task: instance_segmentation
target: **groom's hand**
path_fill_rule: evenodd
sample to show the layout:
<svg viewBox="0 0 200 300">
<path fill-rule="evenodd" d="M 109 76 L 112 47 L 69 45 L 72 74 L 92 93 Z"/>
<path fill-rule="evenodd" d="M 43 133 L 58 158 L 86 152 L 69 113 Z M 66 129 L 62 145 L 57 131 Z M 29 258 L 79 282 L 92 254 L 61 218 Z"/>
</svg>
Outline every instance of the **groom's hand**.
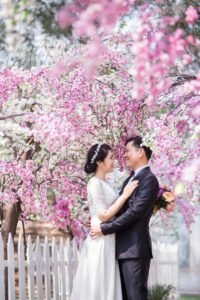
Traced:
<svg viewBox="0 0 200 300">
<path fill-rule="evenodd" d="M 92 239 L 95 239 L 103 235 L 103 234 L 101 230 L 100 224 L 96 224 L 91 226 L 90 235 Z"/>
</svg>

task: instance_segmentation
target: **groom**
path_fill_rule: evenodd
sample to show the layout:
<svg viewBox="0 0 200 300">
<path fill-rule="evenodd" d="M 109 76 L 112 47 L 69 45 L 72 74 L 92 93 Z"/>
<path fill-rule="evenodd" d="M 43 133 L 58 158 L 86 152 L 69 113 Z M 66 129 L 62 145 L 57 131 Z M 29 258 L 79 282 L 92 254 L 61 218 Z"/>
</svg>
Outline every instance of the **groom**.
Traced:
<svg viewBox="0 0 200 300">
<path fill-rule="evenodd" d="M 147 285 L 150 263 L 152 256 L 151 238 L 149 232 L 149 223 L 157 196 L 159 185 L 156 177 L 151 171 L 148 162 L 151 158 L 152 152 L 150 148 L 142 145 L 142 139 L 140 136 L 136 136 L 127 140 L 125 147 L 125 153 L 124 157 L 126 161 L 126 166 L 133 170 L 130 175 L 125 181 L 120 192 L 121 195 L 124 188 L 130 180 L 138 180 L 139 182 L 138 188 L 132 194 L 123 207 L 113 220 L 99 225 L 93 226 L 91 229 L 91 236 L 95 238 L 103 234 L 104 235 L 116 233 L 116 254 L 119 264 L 122 286 L 123 300 L 148 300 L 148 292 Z"/>
</svg>

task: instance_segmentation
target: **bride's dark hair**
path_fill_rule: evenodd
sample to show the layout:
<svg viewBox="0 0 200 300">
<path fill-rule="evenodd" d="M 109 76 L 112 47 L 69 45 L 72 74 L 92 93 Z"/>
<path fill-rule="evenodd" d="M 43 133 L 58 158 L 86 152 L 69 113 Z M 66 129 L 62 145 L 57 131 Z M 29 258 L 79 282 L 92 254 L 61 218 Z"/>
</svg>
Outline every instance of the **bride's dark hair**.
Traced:
<svg viewBox="0 0 200 300">
<path fill-rule="evenodd" d="M 109 151 L 112 150 L 110 146 L 107 144 L 95 144 L 88 150 L 87 157 L 84 169 L 87 174 L 91 174 L 96 172 L 98 166 L 97 163 L 98 161 L 102 161 L 102 163 L 107 156 Z M 99 151 L 98 148 L 98 146 L 99 147 Z M 97 151 L 98 150 L 98 153 Z"/>
</svg>

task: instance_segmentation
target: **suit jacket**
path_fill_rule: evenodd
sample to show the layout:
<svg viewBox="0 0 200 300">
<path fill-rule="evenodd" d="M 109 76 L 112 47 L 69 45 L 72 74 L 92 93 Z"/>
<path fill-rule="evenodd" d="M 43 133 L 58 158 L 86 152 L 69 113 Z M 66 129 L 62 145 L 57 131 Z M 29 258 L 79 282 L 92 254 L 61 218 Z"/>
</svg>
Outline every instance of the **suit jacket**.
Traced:
<svg viewBox="0 0 200 300">
<path fill-rule="evenodd" d="M 151 171 L 149 167 L 146 167 L 140 171 L 140 173 L 132 180 L 138 180 L 139 182 L 138 186 L 136 189 L 119 212 L 114 220 L 101 224 L 101 228 L 104 235 L 114 233 L 116 233 L 116 255 L 117 259 L 138 258 L 152 258 L 152 251 L 151 240 L 149 232 L 149 223 L 152 213 L 155 202 L 157 198 L 159 187 L 158 181 L 156 177 Z M 130 176 L 124 183 L 121 190 L 120 194 L 122 194 L 124 188 L 130 179 Z"/>
</svg>

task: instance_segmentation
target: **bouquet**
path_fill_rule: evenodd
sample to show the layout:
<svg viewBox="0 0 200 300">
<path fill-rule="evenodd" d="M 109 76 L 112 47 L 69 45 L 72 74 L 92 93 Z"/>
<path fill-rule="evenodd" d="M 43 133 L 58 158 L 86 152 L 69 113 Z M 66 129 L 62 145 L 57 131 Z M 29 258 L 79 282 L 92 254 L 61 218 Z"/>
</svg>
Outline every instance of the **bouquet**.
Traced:
<svg viewBox="0 0 200 300">
<path fill-rule="evenodd" d="M 157 200 L 155 204 L 153 212 L 154 214 L 159 210 L 162 208 L 166 210 L 168 212 L 172 212 L 175 208 L 175 197 L 174 193 L 165 187 L 160 187 L 158 193 Z"/>
</svg>

